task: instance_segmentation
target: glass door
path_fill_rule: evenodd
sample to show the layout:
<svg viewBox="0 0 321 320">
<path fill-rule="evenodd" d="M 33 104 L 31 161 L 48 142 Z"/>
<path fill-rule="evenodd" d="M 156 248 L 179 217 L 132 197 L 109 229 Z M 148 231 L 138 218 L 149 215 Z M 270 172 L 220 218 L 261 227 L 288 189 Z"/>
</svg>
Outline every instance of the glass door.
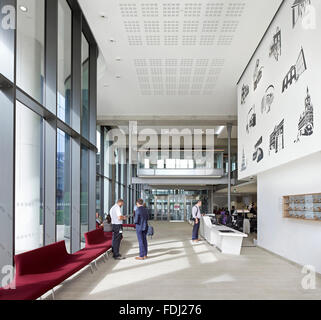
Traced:
<svg viewBox="0 0 321 320">
<path fill-rule="evenodd" d="M 185 195 L 179 194 L 181 195 L 170 195 L 169 198 L 169 209 L 170 221 L 177 221 L 179 222 L 186 221 L 186 201 Z"/>
</svg>

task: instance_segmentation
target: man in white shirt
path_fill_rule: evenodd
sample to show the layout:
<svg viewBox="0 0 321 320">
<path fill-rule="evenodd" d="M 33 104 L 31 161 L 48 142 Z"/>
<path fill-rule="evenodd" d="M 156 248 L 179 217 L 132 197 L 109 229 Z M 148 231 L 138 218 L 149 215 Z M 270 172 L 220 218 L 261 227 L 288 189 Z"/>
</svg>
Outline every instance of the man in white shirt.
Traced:
<svg viewBox="0 0 321 320">
<path fill-rule="evenodd" d="M 112 245 L 113 255 L 114 259 L 119 260 L 125 259 L 125 258 L 121 256 L 119 252 L 120 244 L 122 239 L 123 227 L 122 228 L 123 221 L 127 219 L 126 217 L 122 215 L 121 210 L 122 205 L 123 207 L 124 201 L 121 199 L 117 201 L 117 203 L 110 209 L 110 213 L 112 225 L 112 230 L 113 234 L 112 239 Z"/>
</svg>

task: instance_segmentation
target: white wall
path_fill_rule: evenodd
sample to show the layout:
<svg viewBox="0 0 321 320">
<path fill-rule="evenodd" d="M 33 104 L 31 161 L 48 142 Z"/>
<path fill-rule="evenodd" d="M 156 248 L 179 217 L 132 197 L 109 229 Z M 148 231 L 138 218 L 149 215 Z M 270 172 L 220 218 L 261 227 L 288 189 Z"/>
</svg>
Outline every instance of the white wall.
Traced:
<svg viewBox="0 0 321 320">
<path fill-rule="evenodd" d="M 282 196 L 311 193 L 321 193 L 321 152 L 318 153 L 265 172 L 258 175 L 258 245 L 264 248 L 299 264 L 315 266 L 317 272 L 321 273 L 321 222 L 298 220 L 284 219 L 282 209 Z"/>
</svg>

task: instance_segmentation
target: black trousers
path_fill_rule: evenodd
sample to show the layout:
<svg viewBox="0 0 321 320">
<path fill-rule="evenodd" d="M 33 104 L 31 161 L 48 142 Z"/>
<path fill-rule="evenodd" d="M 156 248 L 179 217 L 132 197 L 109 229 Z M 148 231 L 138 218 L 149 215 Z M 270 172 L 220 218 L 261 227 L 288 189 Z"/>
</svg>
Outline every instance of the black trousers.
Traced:
<svg viewBox="0 0 321 320">
<path fill-rule="evenodd" d="M 123 229 L 122 225 L 112 225 L 112 233 L 113 231 L 112 238 L 112 243 L 113 257 L 116 258 L 120 256 L 119 250 L 121 241 L 123 237 L 122 232 L 121 232 Z"/>
<path fill-rule="evenodd" d="M 199 221 L 197 225 L 194 221 L 194 223 L 192 236 L 192 240 L 197 240 L 199 239 L 199 235 L 200 221 Z"/>
</svg>

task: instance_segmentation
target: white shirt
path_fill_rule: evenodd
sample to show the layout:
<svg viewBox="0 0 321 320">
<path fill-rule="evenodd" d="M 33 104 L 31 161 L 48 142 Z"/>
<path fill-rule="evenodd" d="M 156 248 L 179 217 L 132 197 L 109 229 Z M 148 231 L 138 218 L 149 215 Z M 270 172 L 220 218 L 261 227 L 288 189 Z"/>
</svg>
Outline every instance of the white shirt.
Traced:
<svg viewBox="0 0 321 320">
<path fill-rule="evenodd" d="M 110 209 L 110 214 L 112 222 L 112 224 L 117 225 L 119 225 L 123 224 L 123 221 L 118 219 L 120 218 L 118 217 L 122 216 L 120 205 L 116 204 Z"/>
<path fill-rule="evenodd" d="M 200 209 L 197 205 L 193 207 L 192 211 L 192 215 L 194 219 L 199 218 L 197 219 L 201 219 L 202 216 L 201 215 Z"/>
</svg>

